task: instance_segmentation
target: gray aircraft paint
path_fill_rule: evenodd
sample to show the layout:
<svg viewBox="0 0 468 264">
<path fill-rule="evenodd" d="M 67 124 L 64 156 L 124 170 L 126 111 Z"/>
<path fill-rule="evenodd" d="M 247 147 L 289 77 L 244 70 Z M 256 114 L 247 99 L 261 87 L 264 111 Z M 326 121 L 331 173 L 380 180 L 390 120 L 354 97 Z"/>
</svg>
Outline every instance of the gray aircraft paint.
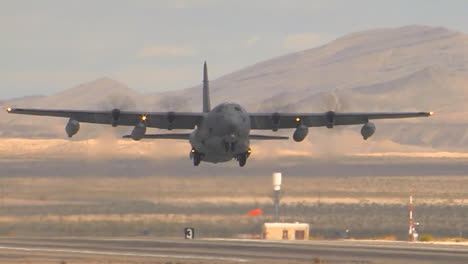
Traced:
<svg viewBox="0 0 468 264">
<path fill-rule="evenodd" d="M 331 129 L 335 126 L 364 124 L 361 130 L 361 134 L 365 140 L 372 136 L 376 129 L 374 124 L 369 120 L 378 119 L 387 119 L 431 116 L 434 112 L 405 112 L 395 113 L 391 112 L 371 113 L 339 113 L 331 111 L 323 113 L 250 113 L 237 103 L 222 103 L 211 109 L 207 65 L 205 61 L 203 73 L 203 112 L 163 112 L 123 111 L 116 109 L 109 111 L 98 111 L 47 109 L 7 108 L 7 113 L 43 116 L 62 117 L 69 119 L 65 129 L 69 138 L 79 132 L 80 122 L 103 124 L 118 126 L 133 126 L 134 128 L 131 134 L 123 137 L 136 140 L 147 139 L 176 139 L 189 140 L 191 146 L 190 157 L 196 167 L 201 161 L 213 163 L 225 162 L 236 159 L 241 167 L 245 165 L 247 160 L 251 153 L 250 146 L 250 140 L 281 140 L 288 139 L 287 137 L 263 135 L 250 135 L 251 130 L 266 130 L 277 131 L 281 129 L 295 129 L 293 139 L 297 142 L 303 141 L 306 137 L 310 127 L 326 127 Z M 192 133 L 156 134 L 146 134 L 147 127 L 171 130 L 176 129 L 193 129 Z"/>
<path fill-rule="evenodd" d="M 212 162 L 214 163 L 228 161 L 239 156 L 248 153 L 250 144 L 249 140 L 250 128 L 250 118 L 248 113 L 240 105 L 233 103 L 224 103 L 217 106 L 211 111 L 205 115 L 199 127 L 192 132 L 190 136 L 190 143 L 195 151 L 203 155 L 202 160 L 206 162 Z"/>
<path fill-rule="evenodd" d="M 203 77 L 203 112 L 206 113 L 210 111 L 211 109 L 210 97 L 209 86 L 208 73 L 206 60 L 204 64 Z"/>
<path fill-rule="evenodd" d="M 209 85 L 207 65 L 205 61 L 203 71 L 203 112 L 206 113 L 203 117 L 201 124 L 192 132 L 189 139 L 193 149 L 191 159 L 196 152 L 202 155 L 201 159 L 206 162 L 218 163 L 219 162 L 225 162 L 246 154 L 249 150 L 250 118 L 248 113 L 240 105 L 233 103 L 224 103 L 217 105 L 212 111 L 210 106 Z"/>
</svg>

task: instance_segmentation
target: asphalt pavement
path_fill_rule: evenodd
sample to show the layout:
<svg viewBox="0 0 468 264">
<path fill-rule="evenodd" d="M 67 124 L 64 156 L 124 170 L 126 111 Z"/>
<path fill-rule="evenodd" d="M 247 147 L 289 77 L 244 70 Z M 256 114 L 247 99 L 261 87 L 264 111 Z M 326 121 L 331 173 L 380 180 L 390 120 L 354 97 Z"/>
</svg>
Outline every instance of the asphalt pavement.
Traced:
<svg viewBox="0 0 468 264">
<path fill-rule="evenodd" d="M 292 261 L 313 263 L 318 260 L 328 263 L 449 263 L 468 264 L 468 245 L 456 244 L 439 244 L 415 242 L 373 241 L 358 241 L 348 240 L 326 241 L 277 241 L 226 239 L 199 239 L 193 240 L 171 239 L 141 239 L 123 238 L 119 239 L 91 238 L 22 238 L 2 237 L 0 241 L 0 252 L 20 252 L 25 255 L 39 252 L 57 255 L 66 254 L 119 256 L 153 259 L 176 259 L 213 261 L 217 263 L 225 261 L 229 262 L 284 261 Z"/>
</svg>

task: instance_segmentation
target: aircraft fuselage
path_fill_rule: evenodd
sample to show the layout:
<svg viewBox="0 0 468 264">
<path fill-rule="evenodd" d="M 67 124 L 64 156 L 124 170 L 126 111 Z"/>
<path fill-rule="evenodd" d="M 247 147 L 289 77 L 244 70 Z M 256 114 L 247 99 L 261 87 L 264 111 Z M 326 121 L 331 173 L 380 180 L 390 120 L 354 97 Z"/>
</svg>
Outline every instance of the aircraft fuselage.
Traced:
<svg viewBox="0 0 468 264">
<path fill-rule="evenodd" d="M 248 113 L 240 105 L 233 103 L 225 103 L 218 105 L 205 115 L 201 123 L 190 135 L 190 142 L 192 146 L 192 150 L 191 157 L 194 158 L 194 155 L 200 155 L 201 161 L 215 163 L 228 161 L 234 159 L 239 159 L 240 155 L 249 155 L 249 148 L 250 118 Z"/>
</svg>

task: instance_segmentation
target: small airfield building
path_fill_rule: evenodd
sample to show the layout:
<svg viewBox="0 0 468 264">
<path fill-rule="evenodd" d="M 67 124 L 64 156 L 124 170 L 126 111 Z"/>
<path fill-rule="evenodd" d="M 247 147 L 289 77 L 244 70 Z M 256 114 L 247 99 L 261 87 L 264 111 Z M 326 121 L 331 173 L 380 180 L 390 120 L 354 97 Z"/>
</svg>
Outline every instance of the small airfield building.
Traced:
<svg viewBox="0 0 468 264">
<path fill-rule="evenodd" d="M 308 240 L 310 228 L 309 224 L 305 223 L 264 223 L 262 235 L 263 239 L 270 240 Z"/>
</svg>

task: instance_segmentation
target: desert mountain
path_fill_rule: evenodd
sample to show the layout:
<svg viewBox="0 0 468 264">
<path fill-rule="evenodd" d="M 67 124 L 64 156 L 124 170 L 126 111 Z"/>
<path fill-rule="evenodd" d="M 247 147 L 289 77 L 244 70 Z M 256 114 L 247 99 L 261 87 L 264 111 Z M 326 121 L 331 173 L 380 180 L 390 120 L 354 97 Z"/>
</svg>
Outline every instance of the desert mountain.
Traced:
<svg viewBox="0 0 468 264">
<path fill-rule="evenodd" d="M 274 111 L 420 111 L 436 111 L 437 115 L 429 119 L 420 119 L 377 122 L 376 140 L 390 140 L 398 143 L 432 147 L 438 149 L 462 149 L 468 142 L 467 125 L 468 107 L 465 103 L 468 99 L 468 35 L 446 29 L 422 26 L 409 26 L 395 29 L 379 29 L 355 33 L 339 38 L 323 46 L 286 55 L 256 64 L 211 81 L 212 105 L 225 101 L 234 101 L 242 104 L 251 112 Z M 116 107 L 124 109 L 140 109 L 156 111 L 181 110 L 201 111 L 201 86 L 173 92 L 154 94 L 141 94 L 114 80 L 103 78 L 71 88 L 53 96 L 24 98 L 13 101 L 0 102 L 4 106 L 88 109 L 109 110 Z M 34 118 L 0 113 L 0 137 L 65 137 L 63 130 L 66 120 L 50 118 Z M 93 137 L 102 132 L 96 125 L 83 126 L 78 139 Z M 323 129 L 318 129 L 311 134 L 334 133 Z M 359 129 L 349 128 L 358 138 Z M 309 137 L 310 142 L 314 142 L 314 137 Z M 127 127 L 124 132 L 132 129 Z"/>
<path fill-rule="evenodd" d="M 468 51 L 465 47 L 468 43 L 468 35 L 441 28 L 435 28 L 420 26 L 409 26 L 404 28 L 375 30 L 352 34 L 338 39 L 320 47 L 287 55 L 263 62 L 225 76 L 212 82 L 214 100 L 219 101 L 231 100 L 245 104 L 254 108 L 260 102 L 266 103 L 275 96 L 293 94 L 287 101 L 294 104 L 297 99 L 290 101 L 294 98 L 301 98 L 319 93 L 326 93 L 395 81 L 426 69 L 431 69 L 434 74 L 439 70 L 450 73 L 457 73 L 468 76 Z M 419 87 L 414 93 L 420 92 L 425 87 Z"/>
</svg>

